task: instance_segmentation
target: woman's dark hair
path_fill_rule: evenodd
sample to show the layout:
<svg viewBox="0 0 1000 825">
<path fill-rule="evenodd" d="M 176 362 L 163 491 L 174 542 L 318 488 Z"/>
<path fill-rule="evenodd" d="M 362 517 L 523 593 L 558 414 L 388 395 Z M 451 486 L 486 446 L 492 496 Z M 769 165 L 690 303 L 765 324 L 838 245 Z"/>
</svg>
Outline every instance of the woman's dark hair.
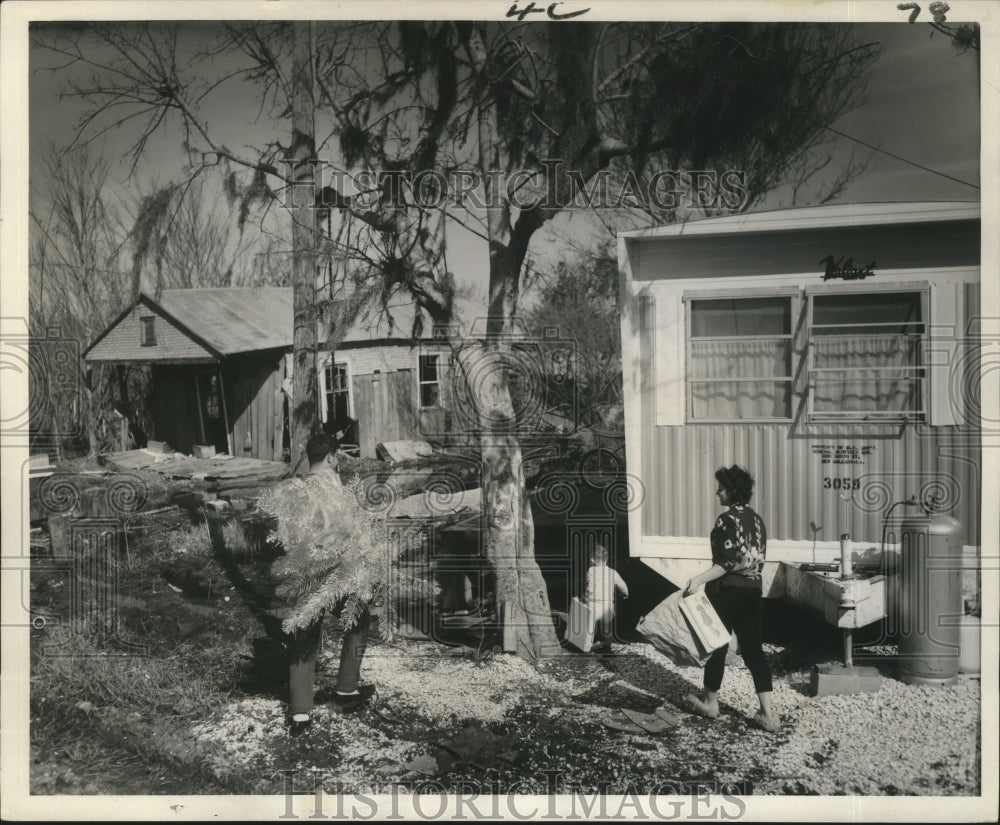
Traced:
<svg viewBox="0 0 1000 825">
<path fill-rule="evenodd" d="M 715 473 L 715 478 L 719 483 L 729 494 L 729 504 L 742 505 L 748 504 L 753 494 L 754 480 L 749 472 L 734 464 L 730 467 L 720 467 Z"/>
</svg>

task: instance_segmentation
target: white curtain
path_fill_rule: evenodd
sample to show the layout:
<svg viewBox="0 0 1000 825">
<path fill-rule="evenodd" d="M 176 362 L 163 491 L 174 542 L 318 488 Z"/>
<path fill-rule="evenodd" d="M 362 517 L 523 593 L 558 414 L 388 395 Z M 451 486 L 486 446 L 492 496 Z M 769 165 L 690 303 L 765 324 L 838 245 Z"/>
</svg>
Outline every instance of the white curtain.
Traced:
<svg viewBox="0 0 1000 825">
<path fill-rule="evenodd" d="M 814 412 L 857 411 L 915 411 L 920 409 L 920 379 L 914 370 L 905 368 L 918 366 L 920 362 L 920 337 L 900 334 L 812 336 L 813 368 L 833 368 L 843 371 L 815 374 L 813 408 Z M 873 367 L 897 369 L 875 371 Z"/>
<path fill-rule="evenodd" d="M 691 340 L 689 361 L 693 419 L 731 419 L 786 418 L 790 416 L 790 386 L 788 382 L 776 381 L 747 381 L 739 379 L 754 378 L 786 378 L 790 376 L 790 341 L 785 337 L 723 340 Z M 733 380 L 702 383 L 698 379 L 729 379 Z"/>
</svg>

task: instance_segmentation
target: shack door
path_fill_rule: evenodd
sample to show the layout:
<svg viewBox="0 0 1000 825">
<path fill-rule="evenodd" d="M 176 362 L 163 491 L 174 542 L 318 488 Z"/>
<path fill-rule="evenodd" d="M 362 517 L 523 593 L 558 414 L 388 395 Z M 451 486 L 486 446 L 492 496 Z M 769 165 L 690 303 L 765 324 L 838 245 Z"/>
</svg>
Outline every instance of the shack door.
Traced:
<svg viewBox="0 0 1000 825">
<path fill-rule="evenodd" d="M 196 385 L 198 397 L 202 444 L 214 446 L 217 453 L 229 453 L 227 417 L 221 375 L 216 371 L 198 373 L 196 377 Z"/>
</svg>

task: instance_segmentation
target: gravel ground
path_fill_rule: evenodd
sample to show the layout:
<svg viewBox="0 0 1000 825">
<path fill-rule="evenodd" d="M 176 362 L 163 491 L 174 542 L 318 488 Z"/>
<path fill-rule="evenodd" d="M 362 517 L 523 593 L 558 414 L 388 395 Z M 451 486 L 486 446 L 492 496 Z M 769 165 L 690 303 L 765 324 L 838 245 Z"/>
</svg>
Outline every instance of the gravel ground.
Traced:
<svg viewBox="0 0 1000 825">
<path fill-rule="evenodd" d="M 521 754 L 558 753 L 567 777 L 580 777 L 581 787 L 589 783 L 591 766 L 613 765 L 610 777 L 650 787 L 665 776 L 712 777 L 721 782 L 752 782 L 753 794 L 890 795 L 978 795 L 980 784 L 980 680 L 966 677 L 950 688 L 910 686 L 883 674 L 880 692 L 815 698 L 808 696 L 809 664 L 799 654 L 771 646 L 766 647 L 775 673 L 773 703 L 783 722 L 778 734 L 768 734 L 748 724 L 757 707 L 751 676 L 740 661 L 729 664 L 720 694 L 721 716 L 712 721 L 678 711 L 680 725 L 664 736 L 631 736 L 607 730 L 600 722 L 610 707 L 649 711 L 701 686 L 701 669 L 678 667 L 648 644 L 615 645 L 614 655 L 597 658 L 568 655 L 533 666 L 512 656 L 492 656 L 479 663 L 443 652 L 432 645 L 378 646 L 365 659 L 363 678 L 379 688 L 374 710 L 345 718 L 317 704 L 313 745 L 283 736 L 283 704 L 275 699 L 249 698 L 229 705 L 222 719 L 194 729 L 216 773 L 257 771 L 263 776 L 279 768 L 322 769 L 344 790 L 407 777 L 407 763 L 435 755 L 433 743 L 470 724 L 522 736 Z M 317 688 L 321 689 L 337 668 L 328 651 Z M 519 775 L 531 777 L 541 763 L 528 755 Z M 892 660 L 884 655 L 879 666 L 888 672 Z M 550 745 L 535 741 L 544 734 Z"/>
<path fill-rule="evenodd" d="M 980 786 L 980 680 L 962 679 L 955 686 L 946 688 L 907 685 L 894 679 L 883 679 L 880 692 L 806 699 L 788 713 L 789 740 L 777 751 L 773 765 L 774 773 L 802 777 L 782 784 L 785 791 L 801 787 L 820 794 L 978 795 Z"/>
<path fill-rule="evenodd" d="M 545 691 L 558 687 L 555 681 L 522 659 L 503 655 L 491 657 L 486 663 L 478 665 L 472 660 L 449 655 L 410 655 L 398 648 L 378 647 L 365 657 L 364 678 L 377 686 L 380 696 L 396 707 L 410 709 L 431 722 L 440 723 L 470 719 L 485 722 L 497 722 L 522 701 L 525 691 Z M 330 667 L 335 671 L 336 663 L 332 661 Z"/>
<path fill-rule="evenodd" d="M 883 674 L 879 692 L 816 697 L 808 696 L 809 668 L 775 674 L 773 703 L 782 720 L 782 731 L 772 736 L 745 724 L 758 708 L 750 672 L 741 664 L 728 666 L 720 695 L 722 714 L 716 721 L 685 717 L 682 735 L 698 730 L 698 737 L 719 742 L 735 775 L 759 775 L 763 781 L 757 781 L 757 793 L 960 795 L 980 794 L 980 680 L 962 677 L 953 687 L 912 686 Z M 678 679 L 700 686 L 701 670 L 676 666 L 649 645 L 631 645 L 626 649 L 639 655 L 622 658 L 619 671 L 629 683 L 655 692 L 659 686 L 650 663 L 672 675 L 672 687 L 663 694 L 668 700 L 677 698 Z M 765 646 L 771 660 L 780 657 L 781 648 Z"/>
<path fill-rule="evenodd" d="M 321 704 L 314 711 L 314 726 L 322 741 L 321 749 L 309 748 L 309 742 L 291 742 L 285 734 L 284 718 L 285 704 L 275 699 L 251 698 L 234 703 L 227 708 L 222 719 L 194 727 L 193 734 L 209 755 L 206 760 L 221 779 L 236 774 L 254 773 L 264 781 L 274 780 L 279 770 L 295 770 L 300 778 L 315 772 L 336 778 L 337 783 L 349 788 L 363 787 L 370 783 L 373 772 L 400 773 L 400 767 L 416 747 L 415 743 L 391 738 L 360 715 L 345 716 L 334 713 Z"/>
</svg>

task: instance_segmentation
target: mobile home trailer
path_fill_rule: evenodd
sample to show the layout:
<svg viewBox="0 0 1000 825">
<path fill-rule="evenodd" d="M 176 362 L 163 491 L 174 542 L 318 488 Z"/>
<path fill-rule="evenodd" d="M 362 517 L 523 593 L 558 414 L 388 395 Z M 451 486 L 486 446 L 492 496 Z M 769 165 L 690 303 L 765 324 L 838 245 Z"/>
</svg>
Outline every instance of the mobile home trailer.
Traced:
<svg viewBox="0 0 1000 825">
<path fill-rule="evenodd" d="M 717 514 L 714 470 L 736 463 L 750 470 L 756 480 L 753 502 L 769 530 L 764 594 L 775 595 L 776 565 L 836 561 L 845 533 L 854 554 L 893 549 L 891 506 L 896 517 L 920 504 L 955 517 L 964 525 L 963 564 L 970 572 L 978 567 L 980 476 L 979 368 L 980 270 L 980 215 L 978 203 L 845 204 L 715 218 L 621 234 L 619 241 L 627 468 L 642 486 L 642 503 L 629 513 L 630 552 L 680 586 L 711 559 L 708 536 Z"/>
</svg>

